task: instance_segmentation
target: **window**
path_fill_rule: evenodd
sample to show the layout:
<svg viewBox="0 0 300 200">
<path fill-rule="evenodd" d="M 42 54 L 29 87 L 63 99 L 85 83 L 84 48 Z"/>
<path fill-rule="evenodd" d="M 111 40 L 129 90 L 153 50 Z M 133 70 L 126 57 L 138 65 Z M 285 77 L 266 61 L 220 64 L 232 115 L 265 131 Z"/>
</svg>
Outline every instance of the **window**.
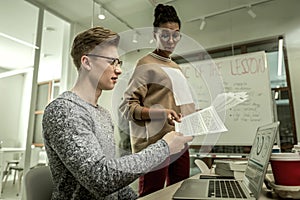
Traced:
<svg viewBox="0 0 300 200">
<path fill-rule="evenodd" d="M 47 81 L 39 83 L 38 82 L 37 97 L 35 109 L 34 131 L 34 134 L 32 143 L 36 146 L 43 146 L 42 129 L 42 119 L 45 107 L 51 102 L 51 100 L 57 97 L 59 93 L 59 88 L 60 80 L 55 80 L 51 81 Z"/>
</svg>

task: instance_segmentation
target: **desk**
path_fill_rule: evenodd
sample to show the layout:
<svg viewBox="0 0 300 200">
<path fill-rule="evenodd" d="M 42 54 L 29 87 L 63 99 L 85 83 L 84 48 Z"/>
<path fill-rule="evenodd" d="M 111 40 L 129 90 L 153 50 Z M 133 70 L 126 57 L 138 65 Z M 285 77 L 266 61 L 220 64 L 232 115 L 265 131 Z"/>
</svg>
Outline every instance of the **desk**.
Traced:
<svg viewBox="0 0 300 200">
<path fill-rule="evenodd" d="M 155 200 L 159 199 L 166 200 L 172 200 L 172 197 L 176 190 L 178 189 L 182 182 L 178 182 L 178 183 L 172 185 L 160 190 L 143 197 L 142 197 L 137 200 Z M 266 188 L 264 187 L 263 186 L 259 200 L 265 200 L 274 199 L 278 199 L 277 195 L 276 194 L 272 192 L 268 192 Z M 189 178 L 199 178 L 199 174 L 197 174 L 191 177 Z"/>
<path fill-rule="evenodd" d="M 5 147 L 0 149 L 0 192 L 2 189 L 2 185 L 3 173 L 5 166 L 6 161 L 8 156 L 12 155 L 16 153 L 23 153 L 25 152 L 25 148 L 17 148 L 7 147 L 5 148 Z M 0 193 L 0 198 L 1 196 L 1 191 Z"/>
</svg>

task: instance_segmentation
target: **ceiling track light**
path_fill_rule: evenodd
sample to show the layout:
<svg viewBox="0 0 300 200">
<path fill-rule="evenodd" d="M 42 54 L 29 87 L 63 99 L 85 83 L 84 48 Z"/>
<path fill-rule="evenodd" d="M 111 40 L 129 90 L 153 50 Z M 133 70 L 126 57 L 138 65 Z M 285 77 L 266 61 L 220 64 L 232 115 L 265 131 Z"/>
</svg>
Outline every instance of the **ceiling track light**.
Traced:
<svg viewBox="0 0 300 200">
<path fill-rule="evenodd" d="M 217 16 L 222 15 L 239 10 L 246 9 L 248 8 L 248 14 L 253 18 L 257 17 L 255 16 L 257 15 L 253 12 L 252 7 L 257 6 L 262 4 L 267 3 L 275 0 L 263 0 L 255 2 L 254 2 L 249 5 L 250 4 L 245 4 L 230 8 L 230 9 L 221 10 L 216 12 L 210 13 L 210 14 L 198 17 L 185 21 L 188 22 L 192 22 L 202 20 L 202 22 L 200 26 L 200 31 L 201 29 L 202 26 L 204 29 L 205 24 L 204 19 L 212 18 Z"/>
<path fill-rule="evenodd" d="M 94 3 L 93 4 L 93 11 L 92 9 L 93 13 L 92 22 L 92 26 L 93 28 L 94 12 L 94 4 L 96 4 L 101 5 L 102 9 L 103 7 L 103 12 L 104 10 L 106 14 L 110 14 L 108 15 L 113 17 L 121 23 L 129 28 L 129 29 L 134 31 L 134 27 L 133 27 L 121 18 L 116 14 L 110 10 L 110 9 L 106 7 L 104 3 L 102 3 L 98 0 L 93 0 Z M 141 34 L 137 31 L 136 30 L 137 34 L 139 34 L 139 35 Z"/>
<path fill-rule="evenodd" d="M 204 30 L 206 23 L 205 19 L 204 17 L 201 21 L 200 27 L 199 28 L 200 30 Z"/>
<path fill-rule="evenodd" d="M 104 8 L 100 5 L 99 6 L 99 13 L 98 17 L 101 21 L 102 20 L 106 18 L 105 13 L 105 12 Z"/>
<path fill-rule="evenodd" d="M 254 12 L 251 8 L 251 5 L 249 5 L 249 8 L 247 12 L 248 12 L 248 13 L 253 19 L 256 18 L 256 14 Z"/>
</svg>

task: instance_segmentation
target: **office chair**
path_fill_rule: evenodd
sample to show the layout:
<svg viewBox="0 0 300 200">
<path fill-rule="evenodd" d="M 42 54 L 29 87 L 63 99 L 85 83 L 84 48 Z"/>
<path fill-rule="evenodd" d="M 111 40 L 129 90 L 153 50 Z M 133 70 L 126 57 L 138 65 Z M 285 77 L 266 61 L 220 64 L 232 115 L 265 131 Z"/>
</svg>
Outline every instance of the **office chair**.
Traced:
<svg viewBox="0 0 300 200">
<path fill-rule="evenodd" d="M 19 161 L 18 164 L 18 165 L 13 166 L 9 166 L 7 170 L 7 174 L 3 182 L 2 189 L 2 194 L 8 180 L 8 175 L 12 173 L 14 171 L 15 174 L 14 177 L 13 183 L 15 183 L 16 177 L 18 174 L 18 191 L 17 196 L 19 195 L 21 188 L 22 181 L 23 175 L 25 156 L 22 156 Z M 30 168 L 33 168 L 37 166 L 47 165 L 48 159 L 47 161 L 47 156 L 45 151 L 38 147 L 32 147 L 31 155 L 31 159 Z"/>
<path fill-rule="evenodd" d="M 53 188 L 53 184 L 52 177 L 49 166 L 42 166 L 40 167 L 36 167 L 31 169 L 26 173 L 24 177 L 24 181 L 25 195 L 27 200 L 51 200 Z"/>
<path fill-rule="evenodd" d="M 5 187 L 8 180 L 9 174 L 12 174 L 12 171 L 14 171 L 14 175 L 13 184 L 15 184 L 17 174 L 18 176 L 18 181 L 19 179 L 18 188 L 18 192 L 17 196 L 18 196 L 20 189 L 21 185 L 21 181 L 23 173 L 23 168 L 24 156 L 21 156 L 20 160 L 13 160 L 9 162 L 7 162 L 7 165 L 5 171 L 5 179 L 3 176 L 3 181 L 1 193 L 3 193 Z"/>
<path fill-rule="evenodd" d="M 199 159 L 196 159 L 194 162 L 196 165 L 200 170 L 202 174 L 210 174 L 211 171 L 210 170 L 206 164 L 206 163 Z"/>
<path fill-rule="evenodd" d="M 11 166 L 15 166 L 19 164 L 20 160 L 21 159 L 16 159 L 18 160 L 7 160 L 6 163 L 7 163 L 4 171 L 3 172 L 3 177 L 2 181 L 4 181 L 6 177 L 7 176 L 11 175 L 9 173 L 9 169 Z M 13 183 L 15 183 L 16 175 L 16 174 L 15 172 Z"/>
</svg>

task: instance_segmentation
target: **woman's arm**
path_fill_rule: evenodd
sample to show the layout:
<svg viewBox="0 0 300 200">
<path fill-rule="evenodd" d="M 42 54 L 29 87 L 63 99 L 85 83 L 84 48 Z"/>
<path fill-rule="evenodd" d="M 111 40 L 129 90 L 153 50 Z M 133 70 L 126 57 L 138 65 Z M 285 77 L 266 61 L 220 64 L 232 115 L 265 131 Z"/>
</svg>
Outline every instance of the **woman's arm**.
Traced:
<svg viewBox="0 0 300 200">
<path fill-rule="evenodd" d="M 167 83 L 168 83 L 166 75 L 160 68 L 160 66 L 153 65 L 137 66 L 129 81 L 128 86 L 124 94 L 124 98 L 119 107 L 119 109 L 123 116 L 129 120 L 138 121 L 159 120 L 163 120 L 167 119 L 169 124 L 173 124 L 173 120 L 179 122 L 182 115 L 167 106 L 165 109 L 159 102 L 165 101 L 164 104 L 168 105 L 172 104 L 171 101 L 173 98 L 173 94 L 170 87 Z M 146 100 L 154 105 L 157 103 L 162 106 L 161 108 L 147 107 Z"/>
</svg>

